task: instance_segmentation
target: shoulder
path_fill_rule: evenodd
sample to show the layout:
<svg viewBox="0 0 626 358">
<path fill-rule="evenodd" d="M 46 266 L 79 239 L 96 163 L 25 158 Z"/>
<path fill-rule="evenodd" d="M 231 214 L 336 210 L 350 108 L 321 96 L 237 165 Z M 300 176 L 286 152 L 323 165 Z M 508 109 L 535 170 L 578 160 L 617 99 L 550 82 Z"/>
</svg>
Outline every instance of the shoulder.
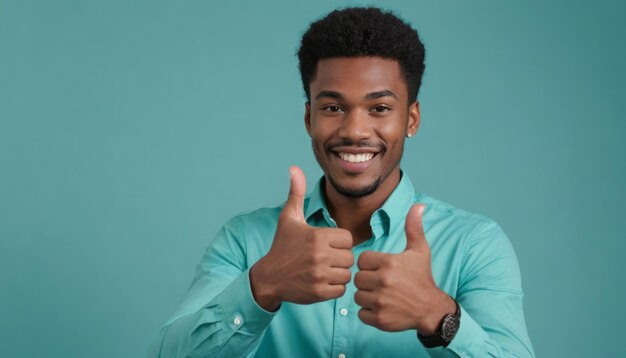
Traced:
<svg viewBox="0 0 626 358">
<path fill-rule="evenodd" d="M 248 211 L 243 212 L 229 219 L 224 226 L 228 228 L 234 228 L 238 230 L 268 226 L 275 227 L 282 209 L 282 205 L 275 207 L 263 207 Z"/>
<path fill-rule="evenodd" d="M 415 195 L 414 202 L 425 204 L 430 219 L 436 221 L 444 221 L 458 225 L 470 230 L 477 228 L 475 227 L 498 225 L 493 219 L 481 214 L 472 212 L 458 208 L 448 203 L 424 194 L 419 193 Z"/>
<path fill-rule="evenodd" d="M 495 250 L 511 252 L 512 247 L 509 239 L 499 224 L 491 218 L 481 214 L 461 209 L 443 201 L 424 194 L 416 194 L 415 199 L 415 203 L 422 203 L 426 205 L 426 210 L 424 218 L 424 226 L 432 228 L 433 234 L 441 234 L 442 239 L 457 241 L 465 247 L 466 255 L 468 250 L 477 249 L 482 250 L 489 247 L 489 251 Z"/>
<path fill-rule="evenodd" d="M 248 211 L 245 211 L 231 218 L 225 225 L 257 225 L 261 224 L 276 225 L 279 216 L 285 204 L 284 202 L 279 205 L 272 207 L 263 207 Z M 311 200 L 310 196 L 305 197 L 303 208 L 307 208 Z"/>
<path fill-rule="evenodd" d="M 515 252 L 510 240 L 502 228 L 497 222 L 486 216 L 457 208 L 447 203 L 422 194 L 417 194 L 416 201 L 428 205 L 424 220 L 427 239 L 429 230 L 437 246 L 454 247 L 461 260 L 460 267 L 462 274 L 462 280 L 479 279 L 491 285 L 496 283 L 500 286 L 518 290 L 521 284 L 520 279 L 519 266 Z"/>
</svg>

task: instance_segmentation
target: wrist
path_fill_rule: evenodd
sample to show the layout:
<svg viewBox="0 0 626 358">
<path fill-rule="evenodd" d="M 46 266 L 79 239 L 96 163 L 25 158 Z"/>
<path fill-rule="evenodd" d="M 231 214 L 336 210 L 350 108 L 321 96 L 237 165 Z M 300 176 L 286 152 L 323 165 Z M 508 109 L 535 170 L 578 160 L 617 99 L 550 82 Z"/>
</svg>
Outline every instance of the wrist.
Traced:
<svg viewBox="0 0 626 358">
<path fill-rule="evenodd" d="M 447 315 L 456 313 L 456 302 L 448 295 L 445 292 L 441 291 L 440 292 L 433 301 L 429 315 L 424 319 L 422 323 L 416 330 L 423 336 L 432 336 L 438 332 L 442 321 Z"/>
<path fill-rule="evenodd" d="M 264 265 L 261 259 L 251 267 L 249 275 L 251 290 L 254 299 L 258 305 L 267 311 L 273 312 L 277 311 L 280 305 L 281 301 L 278 294 L 271 283 L 271 281 L 266 278 Z"/>
</svg>

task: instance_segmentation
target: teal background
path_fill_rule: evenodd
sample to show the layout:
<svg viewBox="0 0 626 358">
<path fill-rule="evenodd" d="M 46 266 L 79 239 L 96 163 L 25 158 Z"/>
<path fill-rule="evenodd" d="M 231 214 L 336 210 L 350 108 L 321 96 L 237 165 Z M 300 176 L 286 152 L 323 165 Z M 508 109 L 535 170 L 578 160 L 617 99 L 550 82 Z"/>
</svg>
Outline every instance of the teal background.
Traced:
<svg viewBox="0 0 626 358">
<path fill-rule="evenodd" d="M 203 250 L 216 231 L 232 215 L 259 207 L 278 205 L 287 195 L 289 165 L 301 165 L 311 185 L 320 174 L 303 126 L 303 98 L 295 55 L 299 38 L 310 22 L 337 6 L 331 1 L 304 2 L 116 1 L 0 1 L 0 356 L 10 357 L 143 357 L 148 345 L 184 295 Z M 408 141 L 403 165 L 419 191 L 499 221 L 512 240 L 522 268 L 527 324 L 538 357 L 613 357 L 626 355 L 623 343 L 625 315 L 624 220 L 626 213 L 625 83 L 626 33 L 624 2 L 593 1 L 509 2 L 485 1 L 386 1 L 379 4 L 395 10 L 419 30 L 427 48 L 427 68 L 421 93 L 422 125 L 417 136 Z"/>
</svg>

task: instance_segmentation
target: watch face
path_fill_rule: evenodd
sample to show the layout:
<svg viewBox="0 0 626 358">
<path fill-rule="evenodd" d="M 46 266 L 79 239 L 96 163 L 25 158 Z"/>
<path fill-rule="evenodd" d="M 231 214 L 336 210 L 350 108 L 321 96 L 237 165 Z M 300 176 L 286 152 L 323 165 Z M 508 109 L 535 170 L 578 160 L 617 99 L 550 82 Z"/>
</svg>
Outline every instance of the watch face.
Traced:
<svg viewBox="0 0 626 358">
<path fill-rule="evenodd" d="M 441 330 L 441 334 L 442 338 L 448 342 L 452 340 L 456 334 L 458 330 L 460 321 L 458 316 L 453 315 L 448 315 L 444 320 L 442 324 Z"/>
</svg>

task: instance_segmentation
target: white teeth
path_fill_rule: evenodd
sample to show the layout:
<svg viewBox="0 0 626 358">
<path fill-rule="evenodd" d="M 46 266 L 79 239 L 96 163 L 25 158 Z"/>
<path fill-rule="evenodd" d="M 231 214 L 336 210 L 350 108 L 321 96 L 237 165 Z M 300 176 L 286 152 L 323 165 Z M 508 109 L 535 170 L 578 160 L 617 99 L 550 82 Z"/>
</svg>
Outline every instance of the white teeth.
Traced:
<svg viewBox="0 0 626 358">
<path fill-rule="evenodd" d="M 348 153 L 339 152 L 339 157 L 345 161 L 353 163 L 358 163 L 368 161 L 372 159 L 374 155 L 373 153 L 352 154 Z"/>
</svg>

